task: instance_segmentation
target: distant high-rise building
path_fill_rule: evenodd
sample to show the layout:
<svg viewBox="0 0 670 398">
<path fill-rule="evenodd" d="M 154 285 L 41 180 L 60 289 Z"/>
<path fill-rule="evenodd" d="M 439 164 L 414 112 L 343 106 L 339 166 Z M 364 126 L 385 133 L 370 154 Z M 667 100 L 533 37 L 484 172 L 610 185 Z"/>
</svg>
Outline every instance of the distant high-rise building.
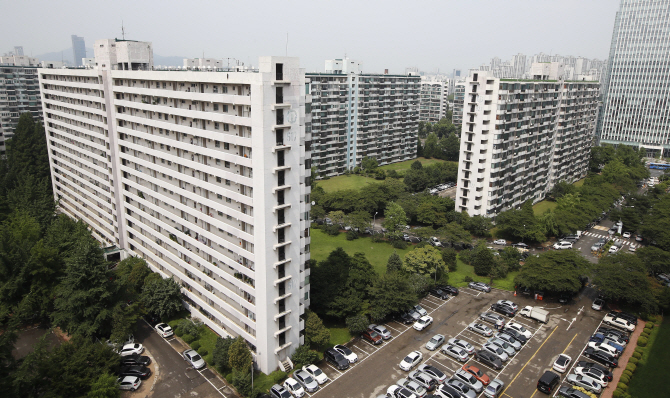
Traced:
<svg viewBox="0 0 670 398">
<path fill-rule="evenodd" d="M 445 117 L 448 108 L 447 101 L 449 80 L 445 78 L 441 79 L 432 76 L 430 77 L 423 76 L 421 80 L 421 88 L 419 110 L 419 121 L 432 123 L 436 123 Z"/>
<path fill-rule="evenodd" d="M 637 147 L 645 148 L 648 156 L 670 155 L 670 103 L 668 99 L 670 58 L 668 48 L 670 41 L 667 31 L 667 24 L 670 17 L 670 0 L 622 0 L 615 20 L 606 77 L 604 81 L 603 105 L 599 121 L 598 131 L 600 143 L 631 145 Z"/>
<path fill-rule="evenodd" d="M 75 35 L 71 35 L 72 42 L 74 61 L 74 66 L 82 66 L 82 58 L 86 58 L 86 54 L 85 43 L 84 38 Z"/>
<path fill-rule="evenodd" d="M 462 124 L 463 118 L 463 111 L 465 92 L 465 82 L 461 81 L 455 82 L 454 97 L 453 107 L 452 114 L 452 123 L 458 127 Z"/>
<path fill-rule="evenodd" d="M 14 55 L 23 56 L 24 54 L 24 50 L 22 46 L 15 46 L 14 49 Z"/>
<path fill-rule="evenodd" d="M 526 57 L 524 54 L 519 53 L 513 56 L 512 65 L 513 63 L 513 72 L 514 78 L 524 78 L 526 71 L 526 64 L 527 66 Z"/>
</svg>

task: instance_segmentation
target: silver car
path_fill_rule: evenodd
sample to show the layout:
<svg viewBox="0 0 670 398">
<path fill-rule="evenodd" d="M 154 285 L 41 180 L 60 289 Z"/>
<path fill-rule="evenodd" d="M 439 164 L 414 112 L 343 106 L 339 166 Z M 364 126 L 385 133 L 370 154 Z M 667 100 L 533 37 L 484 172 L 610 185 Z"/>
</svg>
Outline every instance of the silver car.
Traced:
<svg viewBox="0 0 670 398">
<path fill-rule="evenodd" d="M 428 314 L 426 310 L 418 304 L 413 307 L 421 316 L 427 316 Z"/>
<path fill-rule="evenodd" d="M 466 362 L 469 358 L 469 357 L 466 351 L 458 347 L 451 345 L 446 344 L 448 345 L 443 346 L 441 350 L 441 352 L 447 355 L 452 357 L 461 362 Z"/>
<path fill-rule="evenodd" d="M 385 327 L 381 325 L 370 324 L 368 328 L 374 331 L 380 335 L 381 337 L 382 335 L 383 340 L 387 340 L 391 338 L 392 336 L 389 330 Z"/>
<path fill-rule="evenodd" d="M 504 318 L 500 315 L 489 312 L 485 312 L 480 314 L 480 319 L 487 321 L 491 323 L 495 324 L 500 321 L 504 323 Z"/>
<path fill-rule="evenodd" d="M 502 360 L 500 361 L 506 362 L 509 358 L 509 357 L 503 349 L 494 344 L 490 343 L 487 343 L 483 345 L 482 349 L 491 353 L 495 355 L 499 358 Z"/>
<path fill-rule="evenodd" d="M 567 382 L 576 386 L 584 388 L 597 394 L 601 392 L 602 388 L 601 383 L 590 377 L 574 374 L 570 374 L 567 378 Z"/>
<path fill-rule="evenodd" d="M 440 384 L 445 382 L 447 379 L 447 375 L 443 372 L 437 368 L 433 366 L 425 364 L 421 364 L 417 369 L 419 371 L 429 375 L 434 379 Z"/>
<path fill-rule="evenodd" d="M 455 373 L 453 378 L 461 381 L 465 383 L 473 389 L 479 394 L 482 390 L 484 385 L 471 374 L 462 369 L 460 369 Z"/>
<path fill-rule="evenodd" d="M 401 387 L 403 387 L 413 393 L 420 397 L 425 396 L 426 392 L 427 392 L 425 388 L 420 385 L 415 381 L 404 378 L 400 378 L 396 384 Z"/>
<path fill-rule="evenodd" d="M 468 342 L 464 340 L 461 340 L 454 338 L 448 340 L 448 344 L 450 344 L 461 348 L 471 355 L 475 353 L 475 348 Z"/>
<path fill-rule="evenodd" d="M 496 398 L 500 397 L 505 386 L 504 382 L 498 379 L 493 379 L 495 380 L 491 381 L 484 391 L 484 395 L 488 398 Z"/>
<path fill-rule="evenodd" d="M 426 349 L 433 351 L 435 350 L 444 343 L 445 338 L 442 334 L 437 334 L 431 338 L 426 344 Z"/>
<path fill-rule="evenodd" d="M 432 390 L 437 384 L 435 379 L 430 375 L 420 371 L 416 370 L 411 372 L 410 372 L 408 376 L 410 380 L 414 381 L 427 390 Z"/>
<path fill-rule="evenodd" d="M 487 326 L 483 324 L 475 322 L 472 322 L 468 327 L 468 329 L 474 332 L 476 332 L 483 335 L 487 337 L 489 337 L 493 335 L 493 330 L 491 329 Z"/>
<path fill-rule="evenodd" d="M 521 343 L 512 336 L 506 333 L 497 332 L 494 336 L 495 337 L 499 339 L 504 341 L 515 349 L 515 351 L 519 351 L 522 347 Z"/>
<path fill-rule="evenodd" d="M 473 389 L 463 382 L 452 378 L 447 381 L 446 384 L 460 393 L 462 397 L 475 398 L 477 394 Z"/>
<path fill-rule="evenodd" d="M 319 387 L 318 383 L 306 372 L 302 370 L 298 370 L 293 374 L 293 378 L 297 381 L 304 387 L 306 391 L 311 393 L 317 391 Z"/>
<path fill-rule="evenodd" d="M 205 366 L 207 364 L 206 363 L 203 359 L 196 351 L 192 349 L 189 349 L 184 351 L 182 355 L 187 362 L 189 362 L 194 369 L 199 369 Z"/>
<path fill-rule="evenodd" d="M 493 337 L 488 340 L 488 342 L 493 344 L 503 349 L 505 352 L 509 357 L 513 357 L 516 353 L 516 351 L 513 347 L 502 340 L 494 337 Z"/>
</svg>

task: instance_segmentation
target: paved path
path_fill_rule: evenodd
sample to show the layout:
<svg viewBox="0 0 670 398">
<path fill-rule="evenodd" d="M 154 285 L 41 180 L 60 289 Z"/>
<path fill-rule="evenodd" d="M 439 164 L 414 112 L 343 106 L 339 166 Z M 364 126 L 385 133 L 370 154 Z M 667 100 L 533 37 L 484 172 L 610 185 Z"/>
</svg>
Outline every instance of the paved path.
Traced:
<svg viewBox="0 0 670 398">
<path fill-rule="evenodd" d="M 612 395 L 627 364 L 629 359 L 631 358 L 637 346 L 637 341 L 641 334 L 645 326 L 645 322 L 639 319 L 635 331 L 630 336 L 629 342 L 626 348 L 619 358 L 619 367 L 613 369 L 613 379 L 603 391 L 601 398 L 612 398 Z"/>
</svg>

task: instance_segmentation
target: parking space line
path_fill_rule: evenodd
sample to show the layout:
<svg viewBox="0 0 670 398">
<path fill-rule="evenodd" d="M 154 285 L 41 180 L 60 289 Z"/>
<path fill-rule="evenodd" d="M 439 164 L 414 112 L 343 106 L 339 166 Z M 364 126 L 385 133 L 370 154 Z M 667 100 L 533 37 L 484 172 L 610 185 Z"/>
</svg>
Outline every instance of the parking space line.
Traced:
<svg viewBox="0 0 670 398">
<path fill-rule="evenodd" d="M 532 361 L 539 351 L 544 345 L 552 336 L 554 332 L 558 329 L 557 325 L 551 333 L 540 346 L 531 357 L 524 365 L 511 382 L 506 386 L 505 390 L 503 390 L 503 393 L 513 384 L 516 379 L 523 371 L 528 364 Z"/>
<path fill-rule="evenodd" d="M 384 326 L 389 328 L 397 332 L 401 332 L 388 324 L 385 324 Z"/>
<path fill-rule="evenodd" d="M 436 305 L 440 305 L 441 303 L 441 301 L 437 301 L 437 300 L 432 298 L 431 296 L 426 296 L 424 299 L 431 303 Z"/>
<path fill-rule="evenodd" d="M 327 365 L 341 375 L 344 373 L 341 372 L 330 364 L 331 363 L 326 362 Z"/>
</svg>

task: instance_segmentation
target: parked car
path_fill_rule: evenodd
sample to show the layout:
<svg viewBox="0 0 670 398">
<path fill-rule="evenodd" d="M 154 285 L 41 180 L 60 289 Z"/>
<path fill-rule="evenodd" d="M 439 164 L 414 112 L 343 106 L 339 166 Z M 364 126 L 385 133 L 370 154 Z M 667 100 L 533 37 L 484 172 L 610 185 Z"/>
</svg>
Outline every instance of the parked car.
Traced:
<svg viewBox="0 0 670 398">
<path fill-rule="evenodd" d="M 433 351 L 437 349 L 443 344 L 445 339 L 444 335 L 438 334 L 437 334 L 431 338 L 426 344 L 426 348 L 431 351 Z"/>
<path fill-rule="evenodd" d="M 620 339 L 614 340 L 606 338 L 603 334 L 599 333 L 595 333 L 589 340 L 589 342 L 602 343 L 609 346 L 613 347 L 617 352 L 617 357 L 624 350 L 625 346 L 616 343 Z"/>
<path fill-rule="evenodd" d="M 337 369 L 344 370 L 348 368 L 350 363 L 341 353 L 334 349 L 327 349 L 324 353 L 324 358 L 326 362 L 330 364 Z"/>
<path fill-rule="evenodd" d="M 423 315 L 417 311 L 416 310 L 413 306 L 407 313 L 408 314 L 415 320 L 412 323 L 419 319 Z"/>
<path fill-rule="evenodd" d="M 154 327 L 158 334 L 165 338 L 172 336 L 173 336 L 174 333 L 172 329 L 168 324 L 164 323 L 159 323 Z"/>
<path fill-rule="evenodd" d="M 482 282 L 470 282 L 468 285 L 469 288 L 482 291 L 487 293 L 491 291 L 491 287 L 487 284 Z"/>
<path fill-rule="evenodd" d="M 381 336 L 374 331 L 370 329 L 368 329 L 361 334 L 361 338 L 369 342 L 374 345 L 377 345 L 382 343 L 383 339 Z"/>
<path fill-rule="evenodd" d="M 447 375 L 436 367 L 426 364 L 421 364 L 417 369 L 417 370 L 427 374 L 437 381 L 438 383 L 442 383 L 447 380 Z"/>
<path fill-rule="evenodd" d="M 196 351 L 192 349 L 188 349 L 183 352 L 182 355 L 185 361 L 186 361 L 195 369 L 199 369 L 205 367 L 206 363 L 200 355 Z"/>
<path fill-rule="evenodd" d="M 485 374 L 478 368 L 472 365 L 466 364 L 462 366 L 462 370 L 471 374 L 485 386 L 489 385 L 490 381 L 490 380 L 489 376 Z"/>
<path fill-rule="evenodd" d="M 121 358 L 121 365 L 124 366 L 134 366 L 132 365 L 148 366 L 151 362 L 151 361 L 150 357 L 146 356 L 141 356 L 138 354 L 134 354 L 126 356 L 125 356 Z"/>
<path fill-rule="evenodd" d="M 504 318 L 501 316 L 493 313 L 487 312 L 485 312 L 480 314 L 479 318 L 490 323 L 495 324 L 499 322 L 504 322 Z"/>
<path fill-rule="evenodd" d="M 477 394 L 472 388 L 462 381 L 453 378 L 446 381 L 446 385 L 456 390 L 460 393 L 462 397 L 467 398 L 475 398 Z"/>
<path fill-rule="evenodd" d="M 419 351 L 412 351 L 400 362 L 399 367 L 403 370 L 408 372 L 415 366 L 420 363 L 423 357 L 422 353 Z"/>
<path fill-rule="evenodd" d="M 555 243 L 553 246 L 554 249 L 559 250 L 568 249 L 572 249 L 573 247 L 573 243 L 571 242 L 565 241 L 562 241 Z"/>
<path fill-rule="evenodd" d="M 393 319 L 402 324 L 411 324 L 415 322 L 415 319 L 410 315 L 406 312 L 400 312 L 393 315 L 392 318 Z"/>
<path fill-rule="evenodd" d="M 418 304 L 413 307 L 415 311 L 419 313 L 421 316 L 425 316 L 429 314 L 427 312 L 422 306 Z"/>
<path fill-rule="evenodd" d="M 489 337 L 493 335 L 493 330 L 492 330 L 484 324 L 473 322 L 468 327 L 469 330 L 479 333 L 487 337 Z"/>
<path fill-rule="evenodd" d="M 505 328 L 511 329 L 516 331 L 521 334 L 528 339 L 532 338 L 532 333 L 519 324 L 514 322 L 508 322 L 505 326 Z"/>
<path fill-rule="evenodd" d="M 522 346 L 520 342 L 517 339 L 507 333 L 499 332 L 494 335 L 494 337 L 504 341 L 508 344 L 516 350 L 514 351 L 518 351 L 520 350 Z"/>
<path fill-rule="evenodd" d="M 337 345 L 333 347 L 333 349 L 341 354 L 350 363 L 354 363 L 358 361 L 358 357 L 356 353 L 355 353 L 347 347 L 343 345 Z"/>
<path fill-rule="evenodd" d="M 621 353 L 615 348 L 614 347 L 604 343 L 590 341 L 587 346 L 594 349 L 595 350 L 604 352 L 614 357 L 618 357 Z"/>
<path fill-rule="evenodd" d="M 592 308 L 593 309 L 597 311 L 601 311 L 605 303 L 602 299 L 597 298 L 593 301 Z"/>
<path fill-rule="evenodd" d="M 496 303 L 491 305 L 491 310 L 507 316 L 509 317 L 513 317 L 517 313 L 516 312 L 513 308 L 506 306 L 508 305 L 498 304 Z"/>
<path fill-rule="evenodd" d="M 147 379 L 151 375 L 151 371 L 148 367 L 139 365 L 132 366 L 126 366 L 122 367 L 118 375 L 123 377 L 128 376 L 133 376 L 138 377 L 143 380 Z"/>
<path fill-rule="evenodd" d="M 429 240 L 429 244 L 435 247 L 442 247 L 442 245 L 438 238 L 436 237 L 431 237 Z"/>
<path fill-rule="evenodd" d="M 413 393 L 405 388 L 397 385 L 391 385 L 387 390 L 387 397 L 394 398 L 417 398 L 417 396 Z"/>
<path fill-rule="evenodd" d="M 596 350 L 590 347 L 587 347 L 583 354 L 584 356 L 609 367 L 618 367 L 618 360 L 614 357 L 604 352 Z"/>
<path fill-rule="evenodd" d="M 278 384 L 274 384 L 270 389 L 270 395 L 274 398 L 292 398 L 291 393 L 284 388 L 284 387 Z"/>
<path fill-rule="evenodd" d="M 316 365 L 310 364 L 302 367 L 302 370 L 306 372 L 316 380 L 319 385 L 323 384 L 329 380 L 327 375 L 319 368 Z"/>
<path fill-rule="evenodd" d="M 430 294 L 443 300 L 445 300 L 449 298 L 449 294 L 446 292 L 438 288 L 431 288 L 429 292 Z"/>
<path fill-rule="evenodd" d="M 485 389 L 484 391 L 484 395 L 488 398 L 496 398 L 501 397 L 503 391 L 505 386 L 504 382 L 498 379 L 494 379 Z"/>
<path fill-rule="evenodd" d="M 605 372 L 601 370 L 592 367 L 588 368 L 582 367 L 576 367 L 574 370 L 575 374 L 589 377 L 593 379 L 599 383 L 603 388 L 607 387 L 608 383 L 609 383 L 608 378 Z"/>
<path fill-rule="evenodd" d="M 410 380 L 411 380 L 423 387 L 426 391 L 430 392 L 434 390 L 437 386 L 437 382 L 432 376 L 420 371 L 416 370 L 410 372 L 408 376 Z"/>
<path fill-rule="evenodd" d="M 442 398 L 461 398 L 465 396 L 461 394 L 461 393 L 445 382 L 444 384 L 440 385 L 437 391 L 436 392 L 435 396 Z"/>
<path fill-rule="evenodd" d="M 474 354 L 475 350 L 473 346 L 468 342 L 467 341 L 454 338 L 452 338 L 448 340 L 448 344 L 453 345 L 460 348 L 464 350 L 469 354 Z"/>
<path fill-rule="evenodd" d="M 503 333 L 508 335 L 512 337 L 517 340 L 517 341 L 523 345 L 527 342 L 527 338 L 522 334 L 515 330 L 510 328 L 504 327 L 501 331 L 500 333 Z"/>
<path fill-rule="evenodd" d="M 416 330 L 421 331 L 425 329 L 432 324 L 433 320 L 434 319 L 430 316 L 423 316 L 418 320 L 414 323 L 413 328 Z"/>
<path fill-rule="evenodd" d="M 503 365 L 502 360 L 496 355 L 486 350 L 482 350 L 475 352 L 475 359 L 479 362 L 484 364 L 494 369 L 498 370 L 502 369 Z"/>
<path fill-rule="evenodd" d="M 469 358 L 468 353 L 464 350 L 458 347 L 449 344 L 445 344 L 440 351 L 446 355 L 451 357 L 461 362 L 466 362 Z"/>
<path fill-rule="evenodd" d="M 372 324 L 368 326 L 368 328 L 374 331 L 381 336 L 384 340 L 388 340 L 392 337 L 391 333 L 385 326 L 381 325 Z"/>
<path fill-rule="evenodd" d="M 483 389 L 483 383 L 481 382 L 470 373 L 462 369 L 460 369 L 454 374 L 453 378 L 462 382 L 469 386 L 471 389 L 475 390 L 476 393 L 480 393 Z"/>
<path fill-rule="evenodd" d="M 571 374 L 567 376 L 567 382 L 576 386 L 578 386 L 590 391 L 594 392 L 595 394 L 599 394 L 602 390 L 602 386 L 595 380 L 589 377 L 575 374 Z"/>
<path fill-rule="evenodd" d="M 290 377 L 284 381 L 283 385 L 285 389 L 291 393 L 294 397 L 299 398 L 304 396 L 305 395 L 305 391 L 302 385 L 295 380 L 294 378 Z"/>
<path fill-rule="evenodd" d="M 616 335 L 619 339 L 624 340 L 627 344 L 629 341 L 629 335 L 627 332 L 617 329 L 610 328 L 606 327 L 599 327 L 597 331 L 599 333 Z"/>
<path fill-rule="evenodd" d="M 123 357 L 124 356 L 128 356 L 136 354 L 141 354 L 144 350 L 144 348 L 142 344 L 136 343 L 132 343 L 134 344 L 127 344 L 121 347 L 119 351 L 119 355 Z"/>
<path fill-rule="evenodd" d="M 607 314 L 610 316 L 623 319 L 635 325 L 637 325 L 637 316 L 627 313 L 619 311 L 611 311 Z"/>
<path fill-rule="evenodd" d="M 482 346 L 482 350 L 488 351 L 495 355 L 496 355 L 500 358 L 502 362 L 506 362 L 509 358 L 509 357 L 505 351 L 501 348 L 491 343 L 487 343 Z"/>
<path fill-rule="evenodd" d="M 538 381 L 537 385 L 537 389 L 546 394 L 552 394 L 555 389 L 559 386 L 560 382 L 560 376 L 550 371 L 545 371 L 545 372 Z"/>
<path fill-rule="evenodd" d="M 310 393 L 315 392 L 319 389 L 319 384 L 306 372 L 302 370 L 299 370 L 293 373 L 293 378 L 304 387 L 305 390 Z"/>
<path fill-rule="evenodd" d="M 558 392 L 558 395 L 565 398 L 590 398 L 590 396 L 578 390 L 577 390 L 570 386 L 564 386 L 566 387 L 561 387 Z"/>
<path fill-rule="evenodd" d="M 505 246 L 507 243 L 505 239 L 498 239 L 494 241 L 493 244 L 498 245 L 500 245 Z"/>
<path fill-rule="evenodd" d="M 564 373 L 567 369 L 572 360 L 573 359 L 569 356 L 565 354 L 560 354 L 554 362 L 552 368 L 560 373 Z"/>
<path fill-rule="evenodd" d="M 593 244 L 590 249 L 592 251 L 599 251 L 604 245 L 604 243 L 598 242 L 597 242 Z"/>
<path fill-rule="evenodd" d="M 140 387 L 141 383 L 141 378 L 134 376 L 122 376 L 117 379 L 117 384 L 119 385 L 119 389 L 124 390 L 136 391 Z"/>
<path fill-rule="evenodd" d="M 487 342 L 495 345 L 501 348 L 510 358 L 514 356 L 516 354 L 516 350 L 510 345 L 508 344 L 504 341 L 495 337 L 491 337 Z"/>
<path fill-rule="evenodd" d="M 631 233 L 629 232 L 624 232 L 622 235 L 622 237 L 627 239 L 631 237 Z"/>
<path fill-rule="evenodd" d="M 438 287 L 443 291 L 444 291 L 453 296 L 457 296 L 459 294 L 459 290 L 457 288 L 450 285 L 439 285 Z"/>
<path fill-rule="evenodd" d="M 624 318 L 613 317 L 608 314 L 603 320 L 603 324 L 604 323 L 608 325 L 618 327 L 626 330 L 632 333 L 635 329 L 635 324 L 632 323 L 627 320 L 623 319 Z"/>
</svg>

